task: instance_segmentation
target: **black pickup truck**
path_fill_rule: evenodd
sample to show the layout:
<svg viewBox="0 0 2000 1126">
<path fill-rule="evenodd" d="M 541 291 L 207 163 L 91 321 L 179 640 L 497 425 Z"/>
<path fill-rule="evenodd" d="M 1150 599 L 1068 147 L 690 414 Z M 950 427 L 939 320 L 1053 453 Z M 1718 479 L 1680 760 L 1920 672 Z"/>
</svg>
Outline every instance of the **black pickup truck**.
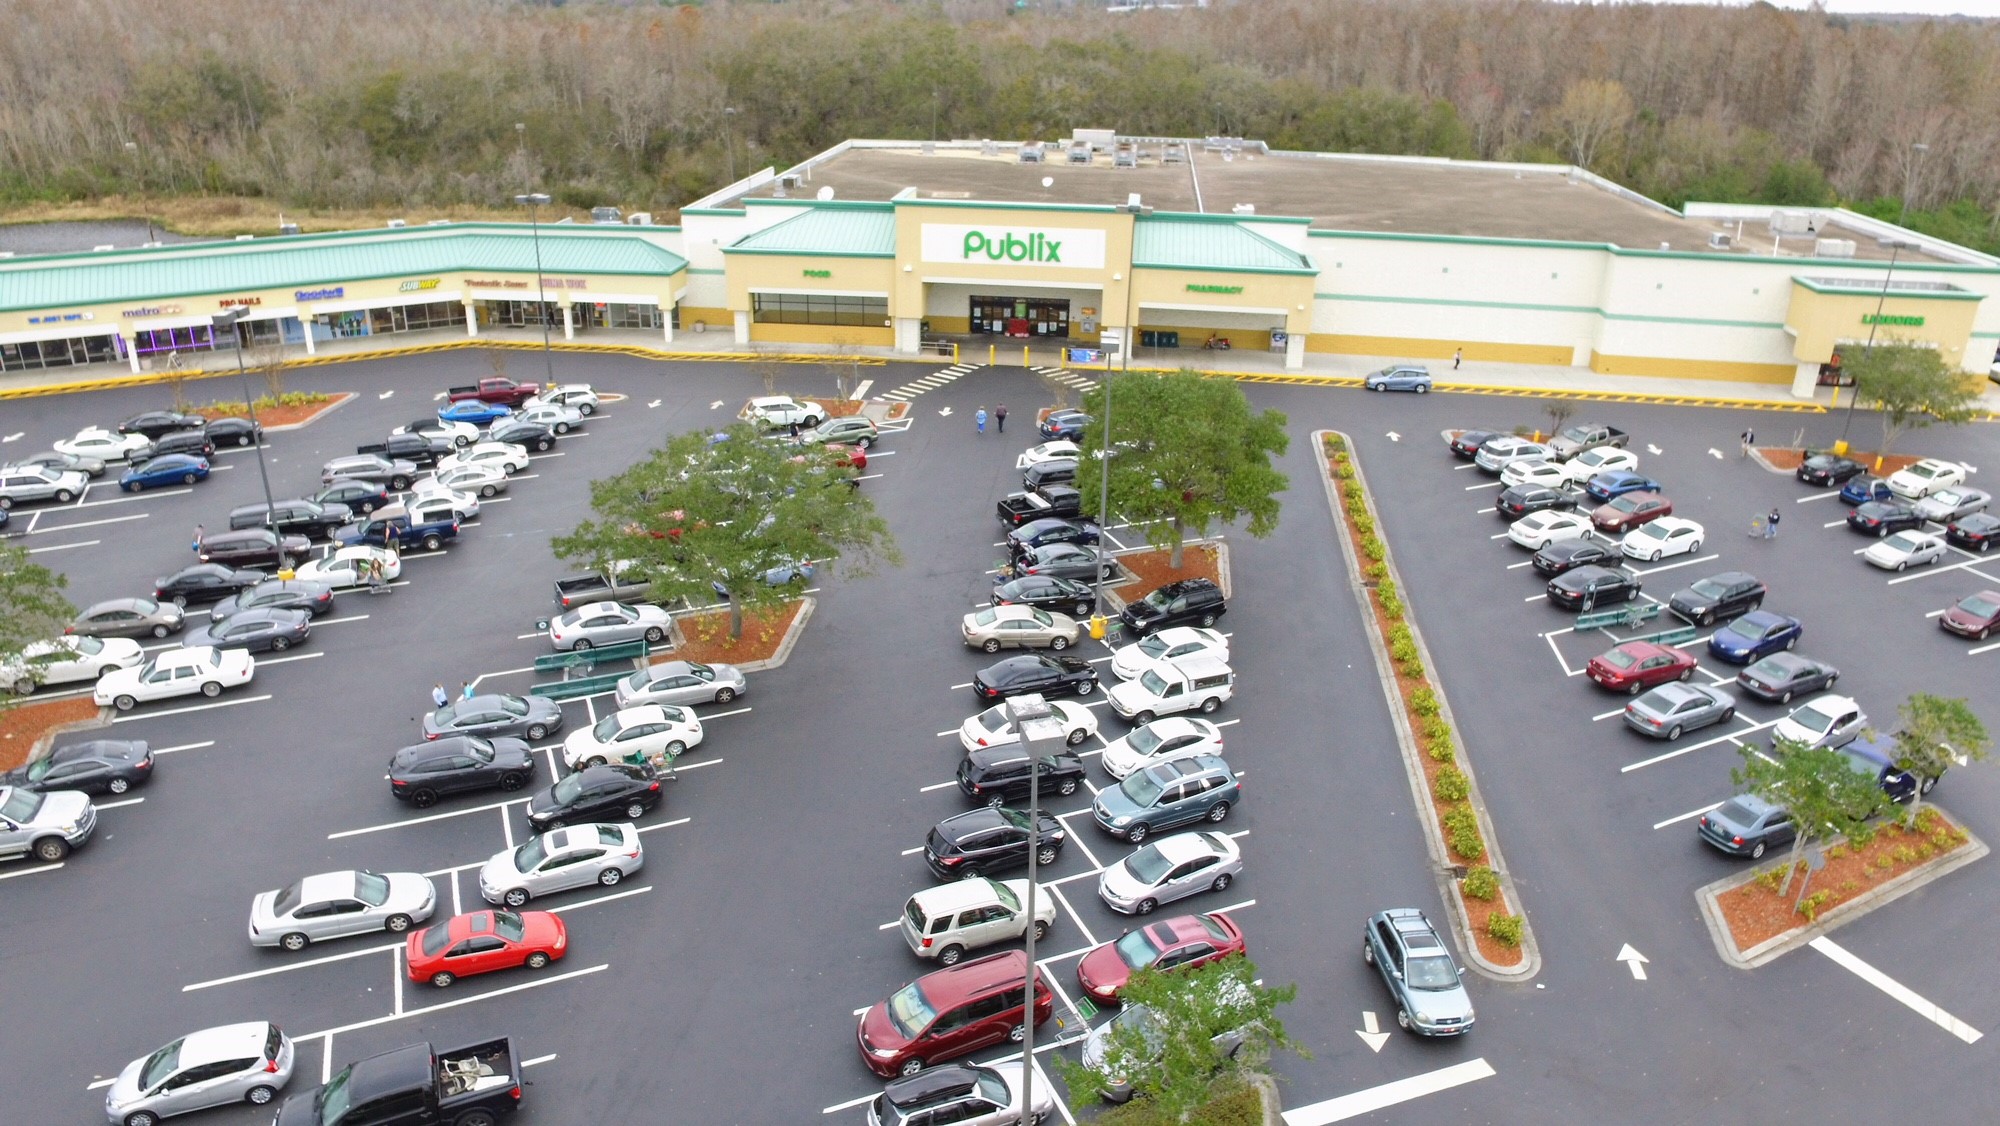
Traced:
<svg viewBox="0 0 2000 1126">
<path fill-rule="evenodd" d="M 1077 489 L 1068 486 L 1046 485 L 1033 491 L 1011 494 L 998 502 L 997 508 L 999 520 L 1013 528 L 1030 521 L 1050 517 L 1073 518 L 1081 514 L 1081 495 Z"/>
<path fill-rule="evenodd" d="M 356 448 L 356 454 L 375 454 L 392 460 L 399 459 L 408 461 L 420 467 L 430 467 L 456 450 L 448 436 L 420 433 L 389 434 L 382 442 L 361 445 Z"/>
<path fill-rule="evenodd" d="M 436 1052 L 429 1043 L 419 1043 L 356 1061 L 337 1071 L 322 1086 L 286 1098 L 271 1126 L 494 1126 L 502 1115 L 517 1111 L 523 1092 L 518 1059 L 509 1039 L 504 1037 L 445 1052 Z"/>
</svg>

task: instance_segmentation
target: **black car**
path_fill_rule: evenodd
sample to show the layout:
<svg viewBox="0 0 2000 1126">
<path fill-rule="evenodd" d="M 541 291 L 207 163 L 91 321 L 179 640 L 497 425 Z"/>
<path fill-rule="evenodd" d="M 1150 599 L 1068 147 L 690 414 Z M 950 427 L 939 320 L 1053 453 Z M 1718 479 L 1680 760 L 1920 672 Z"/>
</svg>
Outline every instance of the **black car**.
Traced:
<svg viewBox="0 0 2000 1126">
<path fill-rule="evenodd" d="M 423 468 L 433 467 L 441 460 L 457 450 L 450 439 L 442 435 L 405 433 L 388 435 L 380 442 L 363 444 L 356 447 L 356 454 L 373 454 L 393 460 L 402 460 Z"/>
<path fill-rule="evenodd" d="M 1040 422 L 1038 428 L 1040 434 L 1044 439 L 1080 442 L 1085 428 L 1092 420 L 1092 416 L 1076 410 L 1059 410 L 1052 413 Z"/>
<path fill-rule="evenodd" d="M 1996 540 L 2000 540 L 2000 517 L 1990 513 L 1980 512 L 1963 517 L 1948 526 L 1945 535 L 1947 542 L 1955 546 L 1984 553 L 1990 551 Z"/>
<path fill-rule="evenodd" d="M 1075 657 L 1034 654 L 1006 658 L 976 673 L 972 686 L 976 694 L 983 700 L 991 701 L 1024 694 L 1070 691 L 1082 696 L 1096 690 L 1098 672 L 1088 661 Z"/>
<path fill-rule="evenodd" d="M 382 483 L 353 479 L 343 479 L 330 484 L 309 498 L 314 502 L 323 505 L 346 505 L 352 512 L 371 513 L 376 508 L 390 503 L 389 492 Z"/>
<path fill-rule="evenodd" d="M 143 784 L 150 779 L 154 761 L 146 741 L 99 739 L 59 746 L 43 758 L 0 776 L 0 786 L 39 792 L 62 791 L 122 794 L 133 786 Z"/>
<path fill-rule="evenodd" d="M 535 776 L 536 762 L 525 740 L 508 738 L 488 739 L 476 736 L 455 736 L 403 748 L 393 755 L 388 767 L 392 796 L 421 808 L 433 806 L 441 796 L 457 792 L 497 788 L 509 792 L 520 789 Z"/>
<path fill-rule="evenodd" d="M 1554 576 L 1587 565 L 1595 565 L 1614 569 L 1622 566 L 1624 558 L 1619 544 L 1592 536 L 1553 542 L 1539 549 L 1532 558 L 1534 570 L 1543 575 Z"/>
<path fill-rule="evenodd" d="M 1120 619 L 1124 629 L 1135 637 L 1173 626 L 1192 624 L 1208 628 L 1227 610 L 1223 591 L 1213 581 L 1205 578 L 1195 578 L 1167 583 L 1138 600 L 1128 603 L 1121 612 Z"/>
<path fill-rule="evenodd" d="M 995 585 L 991 596 L 993 605 L 1026 605 L 1045 610 L 1072 613 L 1079 618 L 1087 617 L 1094 607 L 1094 594 L 1088 585 L 1073 580 L 1044 576 L 1026 576 Z"/>
<path fill-rule="evenodd" d="M 637 820 L 662 801 L 661 785 L 653 770 L 646 766 L 615 763 L 587 767 L 532 795 L 527 802 L 526 815 L 529 824 L 537 833 L 571 824 L 601 821 Z"/>
<path fill-rule="evenodd" d="M 1513 521 L 1534 512 L 1547 510 L 1572 511 L 1577 507 L 1577 496 L 1570 491 L 1541 485 L 1524 485 L 1511 486 L 1501 493 L 1495 504 L 1496 511 L 1504 520 Z"/>
<path fill-rule="evenodd" d="M 272 502 L 269 506 L 262 502 L 239 506 L 231 510 L 229 518 L 231 529 L 271 527 L 282 533 L 291 533 L 308 537 L 326 537 L 352 519 L 354 510 L 346 504 L 335 502 L 324 503 L 306 499 L 290 499 Z"/>
<path fill-rule="evenodd" d="M 1790 651 L 1779 651 L 1756 661 L 1739 672 L 1735 683 L 1746 692 L 1764 701 L 1789 704 L 1794 696 L 1833 688 L 1840 675 L 1839 669 L 1827 663 L 1802 656 Z"/>
<path fill-rule="evenodd" d="M 1721 573 L 1701 579 L 1671 596 L 1668 602 L 1669 609 L 1686 620 L 1702 626 L 1759 608 L 1767 592 L 1766 585 L 1749 573 L 1731 571 Z"/>
<path fill-rule="evenodd" d="M 523 736 L 530 740 L 539 740 L 562 729 L 565 717 L 559 704 L 544 696 L 523 696 L 495 693 L 478 695 L 454 700 L 425 714 L 422 723 L 425 739 L 433 741 L 454 735 Z"/>
<path fill-rule="evenodd" d="M 1547 599 L 1553 604 L 1563 609 L 1586 612 L 1606 604 L 1630 601 L 1640 595 L 1641 583 L 1637 576 L 1625 571 L 1591 565 L 1573 568 L 1552 579 L 1547 586 Z"/>
<path fill-rule="evenodd" d="M 202 562 L 233 565 L 252 564 L 282 566 L 291 561 L 304 559 L 311 549 L 310 540 L 305 536 L 278 533 L 268 528 L 233 530 L 204 536 L 199 542 L 196 553 Z"/>
<path fill-rule="evenodd" d="M 1896 532 L 1921 528 L 1925 522 L 1912 505 L 1898 501 L 1870 501 L 1859 506 L 1848 514 L 1847 523 L 1851 530 L 1883 539 Z"/>
<path fill-rule="evenodd" d="M 212 619 L 226 618 L 239 612 L 257 609 L 292 609 L 303 610 L 316 617 L 327 613 L 333 606 L 333 587 L 326 583 L 302 580 L 271 579 L 216 604 L 211 611 Z"/>
<path fill-rule="evenodd" d="M 162 435 L 183 430 L 199 430 L 207 424 L 207 419 L 202 416 L 165 410 L 141 412 L 120 423 L 117 429 L 122 433 L 138 433 L 156 442 Z"/>
<path fill-rule="evenodd" d="M 1026 813 L 1008 808 L 992 808 L 973 811 L 945 819 L 934 827 L 927 836 L 924 848 L 925 860 L 933 875 L 944 880 L 974 878 L 1028 863 L 1031 824 Z M 1055 863 L 1067 838 L 1067 831 L 1054 816 L 1044 811 L 1038 816 L 1032 836 L 1037 846 L 1037 863 L 1045 866 Z"/>
<path fill-rule="evenodd" d="M 487 440 L 509 443 L 539 452 L 545 452 L 553 448 L 557 440 L 554 431 L 544 424 L 516 420 L 499 421 L 489 429 L 486 436 Z"/>
<path fill-rule="evenodd" d="M 1478 430 L 1462 431 L 1450 440 L 1449 447 L 1454 455 L 1463 460 L 1473 460 L 1485 442 L 1495 437 L 1510 436 L 1505 432 Z"/>
<path fill-rule="evenodd" d="M 190 647 L 207 646 L 232 649 L 243 649 L 253 652 L 286 650 L 310 639 L 310 614 L 308 610 L 268 607 L 241 610 L 226 617 L 213 616 L 208 625 L 189 632 L 182 644 Z"/>
<path fill-rule="evenodd" d="M 214 563 L 203 563 L 187 567 L 169 576 L 155 579 L 154 598 L 184 606 L 193 603 L 213 603 L 236 594 L 270 578 L 269 572 L 252 569 L 236 568 Z"/>
<path fill-rule="evenodd" d="M 1048 485 L 1073 483 L 1077 477 L 1078 461 L 1073 458 L 1053 458 L 1033 464 L 1022 472 L 1023 487 L 1032 490 Z"/>
<path fill-rule="evenodd" d="M 216 447 L 211 437 L 203 430 L 184 430 L 165 434 L 154 440 L 152 456 L 156 457 L 172 454 L 182 454 L 206 458 L 215 455 Z"/>
<path fill-rule="evenodd" d="M 218 447 L 232 446 L 247 447 L 258 443 L 264 436 L 261 424 L 239 417 L 226 417 L 207 421 L 206 432 L 209 438 Z"/>
<path fill-rule="evenodd" d="M 1010 569 L 1013 575 L 1044 574 L 1081 581 L 1093 581 L 1101 575 L 1108 578 L 1117 572 L 1118 564 L 1096 547 L 1073 543 L 1052 543 L 1026 552 L 1017 558 Z"/>
<path fill-rule="evenodd" d="M 1866 469 L 1861 463 L 1845 457 L 1831 454 L 1820 454 L 1805 459 L 1796 471 L 1796 479 L 1810 484 L 1821 485 L 1840 485 L 1862 472 Z"/>
<path fill-rule="evenodd" d="M 1029 756 L 1019 742 L 977 749 L 967 754 L 958 767 L 957 778 L 960 790 L 968 797 L 992 807 L 1027 801 L 1030 785 Z M 1073 751 L 1063 750 L 1043 757 L 1039 764 L 1039 797 L 1072 796 L 1082 785 L 1086 767 Z"/>
<path fill-rule="evenodd" d="M 1070 486 L 1057 485 L 1031 492 L 1011 494 L 996 503 L 996 511 L 1001 522 L 1016 527 L 1045 518 L 1074 518 L 1082 513 L 1082 499 L 1080 491 Z"/>
<path fill-rule="evenodd" d="M 1017 558 L 1028 549 L 1055 543 L 1075 543 L 1095 546 L 1100 540 L 1100 530 L 1096 524 L 1088 520 L 1074 520 L 1055 518 L 1046 518 L 1031 521 L 1007 532 L 1007 541 L 1011 555 Z"/>
</svg>

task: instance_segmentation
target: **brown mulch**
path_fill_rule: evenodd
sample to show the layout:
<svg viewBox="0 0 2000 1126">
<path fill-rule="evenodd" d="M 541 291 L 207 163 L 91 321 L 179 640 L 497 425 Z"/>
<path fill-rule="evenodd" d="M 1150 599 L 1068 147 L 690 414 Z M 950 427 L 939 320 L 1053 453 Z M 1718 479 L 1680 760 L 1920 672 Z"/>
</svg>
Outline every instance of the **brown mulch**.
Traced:
<svg viewBox="0 0 2000 1126">
<path fill-rule="evenodd" d="M 331 409 L 346 399 L 354 397 L 351 392 L 338 395 L 320 395 L 315 397 L 315 401 L 307 403 L 259 405 L 257 409 L 257 422 L 268 429 L 304 423 Z M 226 417 L 244 417 L 246 407 L 241 401 L 233 403 L 219 402 L 190 408 L 190 413 L 199 414 L 211 420 Z"/>
<path fill-rule="evenodd" d="M 1808 893 L 1824 897 L 1815 914 L 1820 915 L 1926 863 L 1932 862 L 1968 844 L 1965 832 L 1934 806 L 1924 806 L 1919 813 L 1920 827 L 1914 831 L 1894 822 L 1882 825 L 1867 844 L 1857 847 L 1843 841 L 1824 848 L 1825 866 L 1811 875 Z M 1787 894 L 1781 896 L 1761 877 L 1718 895 L 1717 902 L 1739 952 L 1811 922 L 1802 912 L 1794 910 L 1805 868 L 1803 860 Z M 1765 872 L 1782 872 L 1784 858 Z"/>
<path fill-rule="evenodd" d="M 912 405 L 907 401 L 902 401 L 891 404 L 885 416 L 887 420 L 900 420 L 909 414 Z"/>
<path fill-rule="evenodd" d="M 660 659 L 688 660 L 709 663 L 741 664 L 772 659 L 804 604 L 803 600 L 795 600 L 776 607 L 745 611 L 742 637 L 732 640 L 728 635 L 730 617 L 726 609 L 681 618 L 678 624 L 684 639 L 680 645 Z"/>
<path fill-rule="evenodd" d="M 88 695 L 37 703 L 31 702 L 18 704 L 0 712 L 0 770 L 11 770 L 24 765 L 31 749 L 42 736 L 58 726 L 81 722 L 97 716 L 100 710 Z"/>
<path fill-rule="evenodd" d="M 1183 566 L 1178 569 L 1169 568 L 1170 550 L 1153 549 L 1117 556 L 1118 562 L 1135 576 L 1134 590 L 1137 597 L 1171 581 L 1200 577 L 1207 578 L 1222 586 L 1218 552 L 1210 545 L 1189 545 L 1183 549 Z"/>
<path fill-rule="evenodd" d="M 1881 455 L 1866 451 L 1851 450 L 1847 456 L 1853 460 L 1871 468 L 1870 472 L 1885 477 L 1923 459 L 1914 455 L 1891 454 Z M 1825 451 L 1808 451 L 1795 448 L 1753 447 L 1755 454 L 1764 462 L 1773 468 L 1787 472 L 1795 472 L 1808 456 Z M 1878 456 L 1883 459 L 1879 469 L 1871 467 Z"/>
<path fill-rule="evenodd" d="M 859 414 L 865 405 L 865 401 L 858 401 L 850 399 L 841 399 L 837 400 L 825 400 L 821 402 L 827 409 L 828 417 L 844 417 Z"/>
</svg>

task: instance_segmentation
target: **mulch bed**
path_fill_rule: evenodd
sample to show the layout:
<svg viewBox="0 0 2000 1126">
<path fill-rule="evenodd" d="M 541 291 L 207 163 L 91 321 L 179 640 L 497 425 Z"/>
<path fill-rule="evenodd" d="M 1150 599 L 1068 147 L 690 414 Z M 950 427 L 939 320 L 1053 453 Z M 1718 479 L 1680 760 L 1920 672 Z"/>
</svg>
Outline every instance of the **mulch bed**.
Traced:
<svg viewBox="0 0 2000 1126">
<path fill-rule="evenodd" d="M 742 637 L 732 640 L 728 635 L 730 618 L 727 610 L 711 611 L 680 618 L 677 624 L 685 640 L 661 659 L 687 660 L 708 663 L 742 664 L 773 659 L 804 604 L 803 600 L 795 600 L 776 607 L 745 611 Z"/>
<path fill-rule="evenodd" d="M 1799 896 L 1799 879 L 1807 875 L 1803 859 L 1789 891 L 1781 896 L 1777 891 L 1784 867 L 1783 859 L 1751 881 L 1717 896 L 1717 903 L 1739 951 L 1744 951 L 1777 936 L 1809 924 L 1814 918 L 1917 867 L 1935 860 L 1969 843 L 1966 833 L 1934 806 L 1925 806 L 1919 812 L 1919 828 L 1912 830 L 1897 822 L 1881 825 L 1871 840 L 1859 847 L 1845 841 L 1824 847 L 1825 867 L 1811 874 L 1809 888 L 1814 914 L 1809 916 L 1793 907 Z"/>
<path fill-rule="evenodd" d="M 346 399 L 353 397 L 352 393 L 337 395 L 318 395 L 313 402 L 264 405 L 260 404 L 257 410 L 257 422 L 267 429 L 304 423 L 331 409 Z M 245 406 L 242 402 L 228 403 L 219 402 L 190 408 L 190 413 L 198 414 L 210 419 L 245 416 Z"/>
<path fill-rule="evenodd" d="M 32 702 L 22 703 L 0 712 L 0 771 L 15 769 L 25 764 L 30 750 L 41 737 L 58 726 L 82 722 L 98 715 L 101 709 L 87 695 L 36 703 Z"/>
<path fill-rule="evenodd" d="M 1183 549 L 1183 566 L 1178 569 L 1169 568 L 1170 550 L 1154 549 L 1117 556 L 1118 562 L 1136 577 L 1134 591 L 1147 593 L 1168 582 L 1198 577 L 1207 578 L 1222 586 L 1218 554 L 1211 545 L 1189 545 Z"/>
<path fill-rule="evenodd" d="M 1822 451 L 1808 451 L 1795 448 L 1753 447 L 1754 451 L 1760 459 L 1773 468 L 1787 472 L 1795 472 L 1806 458 Z M 1870 471 L 1883 478 L 1923 459 L 1917 456 L 1896 454 L 1879 455 L 1866 451 L 1850 450 L 1847 457 L 1866 466 L 1872 466 L 1876 457 L 1880 456 L 1883 460 L 1879 470 L 1871 468 Z"/>
</svg>

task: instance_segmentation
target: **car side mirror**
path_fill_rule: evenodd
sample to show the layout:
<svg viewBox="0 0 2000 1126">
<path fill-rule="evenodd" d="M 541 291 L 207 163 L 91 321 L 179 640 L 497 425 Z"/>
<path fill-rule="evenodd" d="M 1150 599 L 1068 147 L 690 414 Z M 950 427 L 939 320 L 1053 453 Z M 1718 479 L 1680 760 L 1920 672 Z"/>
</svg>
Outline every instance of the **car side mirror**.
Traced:
<svg viewBox="0 0 2000 1126">
<path fill-rule="evenodd" d="M 1403 980 L 1404 976 L 1403 972 L 1399 970 L 1392 971 L 1394 977 L 1398 980 Z"/>
</svg>

